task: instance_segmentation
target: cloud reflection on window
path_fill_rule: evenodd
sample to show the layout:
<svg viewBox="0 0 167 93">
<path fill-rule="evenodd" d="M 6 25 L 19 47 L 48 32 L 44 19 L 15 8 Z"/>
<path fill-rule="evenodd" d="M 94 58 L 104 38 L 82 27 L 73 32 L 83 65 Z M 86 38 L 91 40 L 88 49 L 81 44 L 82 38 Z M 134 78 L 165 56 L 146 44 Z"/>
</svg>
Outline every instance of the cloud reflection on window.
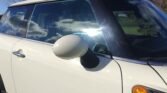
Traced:
<svg viewBox="0 0 167 93">
<path fill-rule="evenodd" d="M 101 30 L 99 26 L 96 22 L 86 21 L 76 21 L 72 19 L 62 19 L 64 20 L 59 20 L 59 21 L 55 23 L 56 27 L 63 30 L 64 31 L 69 31 L 67 32 L 71 31 L 73 33 L 77 32 L 81 32 L 85 33 L 89 36 L 96 36 L 101 34 Z"/>
<path fill-rule="evenodd" d="M 28 34 L 28 38 L 29 37 L 33 38 L 31 37 L 36 38 L 40 38 L 48 36 L 47 35 L 47 29 L 45 29 L 41 27 L 40 26 L 40 25 L 32 21 L 30 21 L 29 30 L 27 36 Z"/>
<path fill-rule="evenodd" d="M 5 33 L 10 35 L 21 36 L 21 37 L 25 35 L 26 31 L 27 22 L 29 22 L 23 18 L 25 18 L 25 13 L 24 11 L 20 11 L 15 13 L 13 13 L 10 11 L 8 11 L 5 16 L 2 17 L 2 20 L 0 26 L 1 28 L 1 32 Z"/>
</svg>

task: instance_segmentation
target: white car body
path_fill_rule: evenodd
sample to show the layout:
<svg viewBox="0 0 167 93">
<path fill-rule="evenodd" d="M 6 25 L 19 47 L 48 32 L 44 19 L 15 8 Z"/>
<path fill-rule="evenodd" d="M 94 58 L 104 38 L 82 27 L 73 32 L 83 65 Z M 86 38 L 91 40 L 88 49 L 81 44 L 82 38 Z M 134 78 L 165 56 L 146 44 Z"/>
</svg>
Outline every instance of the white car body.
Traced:
<svg viewBox="0 0 167 93">
<path fill-rule="evenodd" d="M 113 56 L 112 58 L 107 56 L 98 56 L 100 63 L 96 67 L 89 69 L 82 66 L 80 61 L 80 56 L 70 59 L 64 59 L 55 55 L 53 51 L 53 44 L 48 43 L 21 37 L 9 35 L 0 32 L 0 75 L 2 79 L 0 81 L 0 90 L 4 93 L 132 93 L 132 88 L 137 85 L 142 85 L 154 90 L 161 91 L 163 92 L 153 92 L 156 93 L 167 93 L 167 64 L 163 63 L 162 65 L 155 65 L 151 62 L 147 62 L 136 60 L 118 57 Z M 37 4 L 51 2 L 54 0 L 27 0 L 29 1 L 24 1 L 11 5 L 10 8 L 21 6 L 25 6 L 31 4 Z M 65 43 L 70 43 L 66 47 L 70 47 L 71 41 L 66 39 Z M 20 52 L 21 55 L 16 55 L 16 52 Z M 4 86 L 5 89 L 1 89 Z M 82 47 L 83 49 L 87 47 Z"/>
</svg>

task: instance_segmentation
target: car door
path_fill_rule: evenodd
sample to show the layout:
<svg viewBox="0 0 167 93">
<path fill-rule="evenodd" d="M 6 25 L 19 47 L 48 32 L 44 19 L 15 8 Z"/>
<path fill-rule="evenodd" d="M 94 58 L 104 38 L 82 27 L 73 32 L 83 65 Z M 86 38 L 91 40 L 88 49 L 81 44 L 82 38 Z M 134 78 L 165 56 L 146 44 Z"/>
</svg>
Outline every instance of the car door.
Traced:
<svg viewBox="0 0 167 93">
<path fill-rule="evenodd" d="M 83 1 L 73 0 L 74 1 L 58 2 L 53 2 L 41 4 L 37 4 L 32 15 L 32 17 L 29 23 L 29 26 L 27 34 L 27 38 L 17 43 L 13 49 L 16 53 L 20 54 L 17 56 L 12 54 L 13 70 L 14 78 L 16 86 L 17 93 L 122 93 L 121 76 L 120 69 L 117 63 L 109 57 L 107 57 L 109 51 L 107 51 L 107 47 L 103 38 L 103 32 L 99 29 L 100 27 L 96 21 L 93 13 L 87 1 Z M 89 44 L 89 48 L 94 52 L 99 54 L 100 63 L 97 67 L 89 69 L 84 68 L 81 64 L 80 58 L 69 59 L 69 60 L 62 59 L 54 55 L 52 48 L 54 43 L 60 38 L 64 36 L 70 34 L 74 34 L 80 36 Z M 99 49 L 94 49 L 95 46 L 103 47 Z"/>
<path fill-rule="evenodd" d="M 25 37 L 26 21 L 28 17 L 27 13 L 29 12 L 30 8 L 18 7 L 11 7 L 13 8 L 9 8 L 5 15 L 2 18 L 0 24 L 0 73 L 1 79 L 3 79 L 0 83 L 3 82 L 5 87 L 6 88 L 0 89 L 0 90 L 6 92 L 11 93 L 15 93 L 15 89 L 14 85 L 13 76 L 11 68 L 12 63 L 11 60 L 12 49 L 16 43 L 20 41 L 22 37 Z M 25 26 L 20 26 L 23 22 Z M 1 85 L 0 88 L 2 88 Z"/>
</svg>

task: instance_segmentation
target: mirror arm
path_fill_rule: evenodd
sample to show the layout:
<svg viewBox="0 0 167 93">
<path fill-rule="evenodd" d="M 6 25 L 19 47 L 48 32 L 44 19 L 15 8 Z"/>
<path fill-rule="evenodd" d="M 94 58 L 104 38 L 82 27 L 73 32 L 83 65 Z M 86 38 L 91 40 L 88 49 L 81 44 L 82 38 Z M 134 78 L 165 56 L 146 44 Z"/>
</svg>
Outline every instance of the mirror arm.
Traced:
<svg viewBox="0 0 167 93">
<path fill-rule="evenodd" d="M 83 67 L 90 69 L 90 68 L 94 68 L 98 66 L 100 62 L 98 61 L 100 61 L 98 57 L 89 49 L 88 49 L 87 53 L 83 56 L 81 58 L 81 63 Z"/>
</svg>

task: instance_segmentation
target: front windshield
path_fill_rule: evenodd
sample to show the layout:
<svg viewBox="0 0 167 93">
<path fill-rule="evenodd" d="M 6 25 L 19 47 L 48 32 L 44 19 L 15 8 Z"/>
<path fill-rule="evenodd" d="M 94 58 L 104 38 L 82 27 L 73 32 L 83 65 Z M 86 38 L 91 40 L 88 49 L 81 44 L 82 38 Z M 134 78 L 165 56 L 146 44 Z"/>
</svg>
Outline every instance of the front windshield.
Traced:
<svg viewBox="0 0 167 93">
<path fill-rule="evenodd" d="M 160 22 L 161 18 L 159 18 L 158 14 L 155 14 L 155 12 L 147 6 L 143 4 L 140 5 L 135 5 L 129 6 L 128 4 L 128 8 L 126 8 L 122 9 L 118 7 L 118 8 L 113 10 L 113 13 L 118 22 L 122 28 L 128 42 L 130 48 L 130 52 L 137 58 L 143 60 L 148 60 L 148 58 L 155 59 L 153 60 L 158 60 L 167 59 L 167 43 L 166 26 L 165 28 L 163 22 Z"/>
</svg>

